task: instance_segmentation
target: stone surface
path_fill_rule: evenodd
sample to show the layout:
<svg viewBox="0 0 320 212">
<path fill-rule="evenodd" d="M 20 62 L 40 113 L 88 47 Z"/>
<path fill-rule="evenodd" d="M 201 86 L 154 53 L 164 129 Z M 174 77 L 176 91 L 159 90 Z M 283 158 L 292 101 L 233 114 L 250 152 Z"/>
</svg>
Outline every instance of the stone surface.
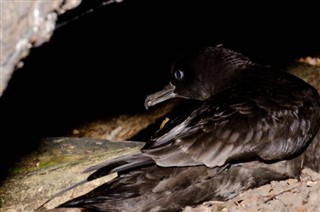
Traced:
<svg viewBox="0 0 320 212">
<path fill-rule="evenodd" d="M 0 3 L 0 76 L 0 96 L 2 95 L 13 72 L 16 68 L 22 66 L 21 59 L 27 56 L 31 47 L 38 46 L 49 40 L 52 35 L 58 15 L 62 14 L 62 13 L 79 5 L 82 0 L 59 0 L 49 1 L 37 0 L 29 1 L 7 0 L 1 0 Z"/>
<path fill-rule="evenodd" d="M 7 180 L 3 182 L 0 188 L 0 211 L 33 211 L 55 194 L 59 192 L 67 187 L 85 179 L 90 173 L 83 174 L 82 171 L 91 166 L 131 151 L 136 151 L 141 147 L 143 143 L 132 142 L 128 141 L 118 142 L 112 142 L 98 139 L 80 138 L 69 138 L 50 138 L 42 140 L 39 149 L 24 159 L 24 165 L 29 164 L 28 166 L 16 167 L 13 175 Z M 46 208 L 52 208 L 72 197 L 87 192 L 102 183 L 113 178 L 115 174 L 91 182 L 77 188 L 58 197 L 46 204 Z"/>
</svg>

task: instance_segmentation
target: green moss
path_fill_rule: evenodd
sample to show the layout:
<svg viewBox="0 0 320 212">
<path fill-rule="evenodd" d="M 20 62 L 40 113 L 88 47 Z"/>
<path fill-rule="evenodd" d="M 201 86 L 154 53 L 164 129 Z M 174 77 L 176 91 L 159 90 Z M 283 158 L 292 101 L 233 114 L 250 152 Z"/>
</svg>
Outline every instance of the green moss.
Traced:
<svg viewBox="0 0 320 212">
<path fill-rule="evenodd" d="M 41 160 L 41 158 L 39 163 L 38 165 L 38 169 L 41 169 L 50 167 L 66 161 L 67 161 L 67 157 L 57 157 L 53 158 L 45 158 Z"/>
<path fill-rule="evenodd" d="M 43 156 L 36 159 L 32 157 L 28 158 L 27 160 L 22 163 L 18 163 L 10 169 L 9 174 L 12 175 L 21 174 L 30 172 L 42 169 L 45 169 L 68 161 L 77 160 L 79 161 L 79 156 L 60 156 L 54 157 L 55 156 L 46 157 L 48 156 Z"/>
</svg>

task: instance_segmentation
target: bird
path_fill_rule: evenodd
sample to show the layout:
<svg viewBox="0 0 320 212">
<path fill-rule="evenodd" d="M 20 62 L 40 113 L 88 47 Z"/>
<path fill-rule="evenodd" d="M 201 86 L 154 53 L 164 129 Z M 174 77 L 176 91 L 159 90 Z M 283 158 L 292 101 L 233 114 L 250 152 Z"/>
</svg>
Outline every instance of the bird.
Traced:
<svg viewBox="0 0 320 212">
<path fill-rule="evenodd" d="M 67 201 L 57 207 L 82 208 L 86 211 L 180 211 L 187 206 L 193 206 L 210 200 L 225 201 L 233 198 L 248 189 L 258 187 L 271 182 L 300 177 L 302 168 L 307 167 L 320 171 L 318 146 L 320 121 L 320 98 L 316 89 L 308 83 L 284 70 L 256 62 L 244 55 L 223 45 L 202 47 L 180 54 L 172 64 L 169 83 L 161 90 L 146 97 L 144 104 L 147 109 L 170 99 L 186 99 L 186 107 L 181 106 L 178 114 L 172 117 L 148 139 L 143 147 L 137 152 L 130 153 L 88 168 L 85 172 L 90 174 L 86 181 L 90 181 L 112 173 L 119 174 L 116 178 L 99 186 L 86 194 Z"/>
</svg>

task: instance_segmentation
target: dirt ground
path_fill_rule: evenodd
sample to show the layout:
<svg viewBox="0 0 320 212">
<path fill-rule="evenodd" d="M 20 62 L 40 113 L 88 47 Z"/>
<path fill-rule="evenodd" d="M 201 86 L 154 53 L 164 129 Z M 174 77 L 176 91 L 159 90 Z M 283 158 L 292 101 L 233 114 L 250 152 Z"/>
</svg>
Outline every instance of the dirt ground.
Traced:
<svg viewBox="0 0 320 212">
<path fill-rule="evenodd" d="M 182 211 L 187 212 L 204 212 L 211 211 L 234 212 L 253 212 L 258 211 L 265 212 L 269 212 L 273 211 L 278 212 L 311 212 L 320 211 L 320 175 L 308 169 L 304 169 L 300 181 L 293 179 L 277 182 L 275 181 L 270 184 L 265 185 L 255 189 L 251 189 L 228 201 L 224 202 L 220 202 L 214 201 L 210 202 L 206 202 L 196 207 L 187 207 Z"/>
</svg>

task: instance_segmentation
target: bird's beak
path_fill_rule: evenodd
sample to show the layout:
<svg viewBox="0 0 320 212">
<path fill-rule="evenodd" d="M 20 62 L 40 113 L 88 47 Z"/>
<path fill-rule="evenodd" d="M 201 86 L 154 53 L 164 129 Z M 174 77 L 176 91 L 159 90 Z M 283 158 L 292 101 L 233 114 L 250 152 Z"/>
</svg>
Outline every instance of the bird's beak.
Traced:
<svg viewBox="0 0 320 212">
<path fill-rule="evenodd" d="M 177 96 L 174 92 L 175 88 L 175 86 L 170 83 L 170 84 L 165 86 L 162 90 L 153 94 L 147 96 L 144 105 L 147 110 L 150 106 L 153 106 L 157 104 L 167 100 L 173 98 Z"/>
</svg>

